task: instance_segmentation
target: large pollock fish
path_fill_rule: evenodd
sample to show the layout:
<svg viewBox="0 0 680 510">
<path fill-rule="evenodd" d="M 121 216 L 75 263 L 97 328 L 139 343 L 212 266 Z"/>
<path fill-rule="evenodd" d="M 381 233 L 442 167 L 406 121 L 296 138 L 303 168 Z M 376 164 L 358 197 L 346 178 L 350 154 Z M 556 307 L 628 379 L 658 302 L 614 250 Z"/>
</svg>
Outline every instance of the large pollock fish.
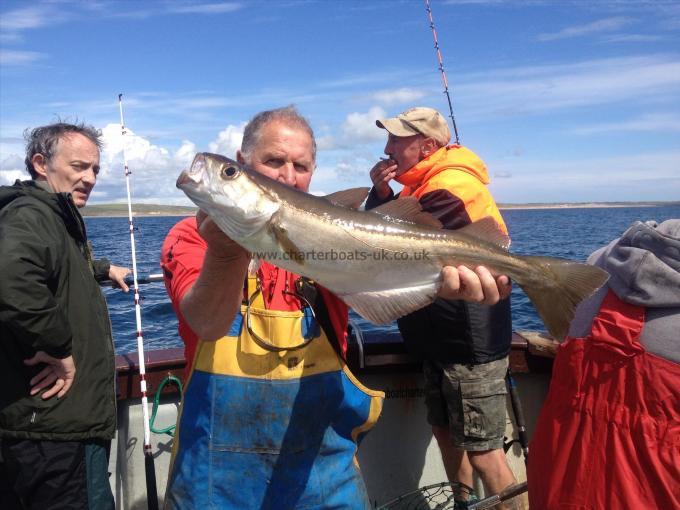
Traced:
<svg viewBox="0 0 680 510">
<path fill-rule="evenodd" d="M 227 235 L 256 256 L 295 273 L 311 278 L 335 293 L 364 318 L 376 324 L 383 324 L 430 304 L 436 297 L 441 281 L 441 268 L 446 265 L 486 266 L 495 274 L 506 274 L 522 288 L 533 303 L 550 333 L 556 338 L 564 339 L 577 304 L 606 282 L 608 275 L 601 269 L 581 263 L 551 257 L 514 255 L 508 252 L 509 239 L 499 232 L 493 219 L 486 219 L 457 230 L 446 230 L 433 226 L 437 221 L 421 211 L 416 199 L 398 199 L 370 211 L 356 210 L 368 193 L 368 188 L 359 188 L 319 197 L 296 190 L 222 156 L 199 152 L 188 171 L 183 171 L 176 183 L 195 204 L 208 214 Z"/>
</svg>

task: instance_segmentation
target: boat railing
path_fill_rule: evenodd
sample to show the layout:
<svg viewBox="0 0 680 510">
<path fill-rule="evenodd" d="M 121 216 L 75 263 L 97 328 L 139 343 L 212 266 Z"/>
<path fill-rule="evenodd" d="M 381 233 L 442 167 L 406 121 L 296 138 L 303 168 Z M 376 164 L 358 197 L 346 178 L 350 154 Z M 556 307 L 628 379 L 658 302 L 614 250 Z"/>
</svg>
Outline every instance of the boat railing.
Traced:
<svg viewBox="0 0 680 510">
<path fill-rule="evenodd" d="M 420 359 L 407 351 L 399 335 L 391 335 L 388 341 L 372 337 L 352 321 L 348 337 L 347 362 L 351 370 L 358 375 L 366 373 L 395 372 L 419 372 L 421 368 Z M 550 373 L 557 343 L 544 334 L 535 332 L 520 331 L 513 333 L 510 356 L 510 367 L 513 374 Z M 177 347 L 158 350 L 145 351 L 146 380 L 149 394 L 153 394 L 167 376 L 177 377 L 184 383 L 186 361 L 183 348 Z M 136 399 L 141 397 L 139 382 L 139 371 L 137 358 L 135 353 L 116 355 L 117 387 L 118 400 Z M 175 385 L 168 385 L 163 388 L 162 395 L 176 395 L 178 391 Z"/>
</svg>

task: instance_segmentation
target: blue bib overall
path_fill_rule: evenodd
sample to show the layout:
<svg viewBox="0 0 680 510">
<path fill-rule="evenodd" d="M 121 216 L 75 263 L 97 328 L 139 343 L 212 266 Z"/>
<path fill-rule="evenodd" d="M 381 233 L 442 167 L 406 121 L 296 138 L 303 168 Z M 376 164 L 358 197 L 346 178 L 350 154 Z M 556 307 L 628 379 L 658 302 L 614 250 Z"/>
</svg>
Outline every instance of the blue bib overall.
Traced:
<svg viewBox="0 0 680 510">
<path fill-rule="evenodd" d="M 250 306 L 250 329 L 246 323 L 247 306 L 243 306 L 226 336 L 214 342 L 200 341 L 184 397 L 173 452 L 173 458 L 166 498 L 166 508 L 175 509 L 364 509 L 370 506 L 355 454 L 361 436 L 372 427 L 380 413 L 384 394 L 364 387 L 351 373 L 309 311 L 281 311 L 265 309 L 260 296 Z M 277 352 L 261 347 L 252 333 L 283 350 Z M 311 337 L 316 337 L 304 347 L 294 350 L 285 350 L 303 343 Z M 249 278 L 249 292 L 255 281 Z"/>
</svg>

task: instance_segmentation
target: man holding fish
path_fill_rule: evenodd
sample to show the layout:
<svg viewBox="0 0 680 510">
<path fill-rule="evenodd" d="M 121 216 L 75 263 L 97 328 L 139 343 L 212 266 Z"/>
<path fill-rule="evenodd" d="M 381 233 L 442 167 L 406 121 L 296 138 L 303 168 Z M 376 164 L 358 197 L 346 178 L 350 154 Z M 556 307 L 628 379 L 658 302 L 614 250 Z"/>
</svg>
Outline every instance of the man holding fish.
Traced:
<svg viewBox="0 0 680 510">
<path fill-rule="evenodd" d="M 289 269 L 299 267 L 276 257 L 253 264 L 248 250 L 247 233 L 260 222 L 259 206 L 271 212 L 273 192 L 258 195 L 260 188 L 236 188 L 236 198 L 256 211 L 249 217 L 234 219 L 239 211 L 210 186 L 212 176 L 229 183 L 248 174 L 264 176 L 263 187 L 275 183 L 277 199 L 283 201 L 286 188 L 307 192 L 315 168 L 316 146 L 310 124 L 291 107 L 258 113 L 246 126 L 241 150 L 237 152 L 238 163 L 215 155 L 198 154 L 190 171 L 181 175 L 177 184 L 205 211 L 174 226 L 164 243 L 161 260 L 167 288 L 180 322 L 180 333 L 187 344 L 188 358 L 193 361 L 181 414 L 166 498 L 167 508 L 196 508 L 207 505 L 228 508 L 371 508 L 355 458 L 356 445 L 380 414 L 383 394 L 363 387 L 347 369 L 343 357 L 346 349 L 347 307 L 334 293 Z M 485 269 L 474 271 L 450 267 L 443 270 L 437 293 L 448 298 L 462 298 L 492 304 L 510 292 L 507 277 L 496 279 Z M 274 238 L 270 253 L 279 248 L 303 266 L 313 266 L 303 255 L 286 223 L 279 221 L 263 229 Z M 364 200 L 367 189 L 332 195 L 329 200 L 350 213 Z M 295 205 L 304 209 L 307 198 L 319 206 L 316 197 L 296 192 Z M 223 208 L 232 213 L 232 221 L 224 217 Z M 239 164 L 249 165 L 255 172 L 241 168 Z M 308 232 L 318 240 L 319 232 Z"/>
<path fill-rule="evenodd" d="M 495 494 L 516 481 L 507 463 L 503 448 L 505 425 L 506 393 L 505 379 L 512 334 L 509 298 L 492 305 L 439 298 L 431 304 L 398 319 L 399 328 L 406 345 L 424 358 L 428 419 L 438 443 L 449 480 L 472 486 L 472 468 L 478 472 L 487 490 Z M 448 145 L 451 135 L 446 121 L 437 110 L 421 107 L 410 109 L 393 118 L 375 121 L 377 126 L 387 131 L 388 137 L 384 152 L 390 158 L 381 160 L 372 168 L 370 175 L 374 185 L 365 206 L 370 209 L 397 198 L 389 184 L 393 179 L 404 186 L 398 197 L 416 197 L 424 210 L 440 220 L 444 228 L 455 230 L 487 217 L 493 218 L 500 233 L 508 235 L 503 219 L 487 187 L 489 180 L 485 165 L 473 152 L 459 145 Z"/>
</svg>

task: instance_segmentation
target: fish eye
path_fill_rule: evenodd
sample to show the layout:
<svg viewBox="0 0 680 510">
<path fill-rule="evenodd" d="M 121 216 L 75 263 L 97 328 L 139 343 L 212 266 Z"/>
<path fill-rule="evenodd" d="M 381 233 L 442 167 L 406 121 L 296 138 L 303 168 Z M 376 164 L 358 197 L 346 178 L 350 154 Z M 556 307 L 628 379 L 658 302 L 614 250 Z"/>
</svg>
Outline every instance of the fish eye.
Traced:
<svg viewBox="0 0 680 510">
<path fill-rule="evenodd" d="M 222 170 L 222 174 L 224 178 L 231 179 L 238 175 L 238 169 L 235 167 L 230 165 Z"/>
</svg>

